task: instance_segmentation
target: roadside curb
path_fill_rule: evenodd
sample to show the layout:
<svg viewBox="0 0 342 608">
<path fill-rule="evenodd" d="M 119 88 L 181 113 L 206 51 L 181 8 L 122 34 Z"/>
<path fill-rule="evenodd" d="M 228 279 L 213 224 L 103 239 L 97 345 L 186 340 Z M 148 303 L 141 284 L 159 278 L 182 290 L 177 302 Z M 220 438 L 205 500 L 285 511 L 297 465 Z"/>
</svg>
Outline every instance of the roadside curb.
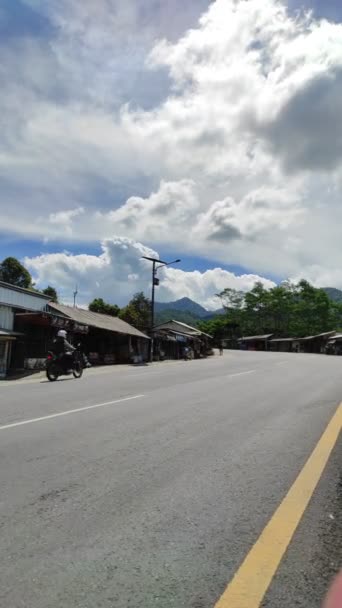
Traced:
<svg viewBox="0 0 342 608">
<path fill-rule="evenodd" d="M 98 366 L 89 368 L 85 370 L 87 376 L 95 376 L 107 373 L 112 373 L 114 374 L 122 372 L 124 370 L 153 369 L 161 367 L 179 365 L 185 362 L 182 360 L 169 360 L 165 361 L 157 361 L 152 363 L 142 364 L 121 364 Z M 14 386 L 19 386 L 38 383 L 47 376 L 45 371 L 40 371 L 26 377 L 9 380 L 0 380 L 0 389 L 5 387 Z M 203 361 L 200 359 L 192 361 L 194 362 Z M 214 360 L 216 357 L 212 357 Z"/>
</svg>

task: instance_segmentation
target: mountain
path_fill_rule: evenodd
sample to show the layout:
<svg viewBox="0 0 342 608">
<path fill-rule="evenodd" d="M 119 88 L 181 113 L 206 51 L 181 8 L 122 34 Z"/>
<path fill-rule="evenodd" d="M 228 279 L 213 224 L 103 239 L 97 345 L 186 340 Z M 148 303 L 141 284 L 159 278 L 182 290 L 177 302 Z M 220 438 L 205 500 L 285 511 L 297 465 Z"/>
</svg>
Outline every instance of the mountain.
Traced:
<svg viewBox="0 0 342 608">
<path fill-rule="evenodd" d="M 191 313 L 193 315 L 198 318 L 202 318 L 209 314 L 210 314 L 206 309 L 197 303 L 191 300 L 190 298 L 185 297 L 173 302 L 162 303 L 158 302 L 155 303 L 155 311 L 158 313 L 166 310 L 170 311 L 171 310 Z"/>
<path fill-rule="evenodd" d="M 200 305 L 189 298 L 185 297 L 173 302 L 162 303 L 158 302 L 155 303 L 155 324 L 161 324 L 172 319 L 186 323 L 192 326 L 196 326 L 198 322 L 203 320 L 207 321 L 212 319 L 217 315 L 224 314 L 224 309 L 210 312 Z"/>
<path fill-rule="evenodd" d="M 215 311 L 209 311 L 199 304 L 189 298 L 185 297 L 172 302 L 155 302 L 155 324 L 161 324 L 172 319 L 186 323 L 192 326 L 196 326 L 199 321 L 208 321 L 214 318 L 218 315 L 224 315 L 226 311 L 222 308 Z M 335 288 L 327 287 L 322 289 L 326 292 L 330 299 L 336 302 L 342 303 L 342 290 L 337 289 Z"/>
<path fill-rule="evenodd" d="M 212 319 L 217 316 L 222 315 L 224 315 L 226 312 L 224 308 L 213 311 L 209 312 L 209 310 L 203 318 L 203 320 L 207 321 Z"/>
<path fill-rule="evenodd" d="M 328 287 L 324 287 L 326 288 L 322 288 L 329 297 L 329 298 L 335 302 L 342 303 L 342 290 L 341 290 L 334 288 Z"/>
<path fill-rule="evenodd" d="M 187 324 L 193 327 L 196 327 L 199 321 L 203 320 L 203 319 L 187 311 L 182 311 L 174 309 L 166 309 L 155 313 L 155 324 L 158 325 L 165 323 L 171 320 L 179 321 Z"/>
</svg>

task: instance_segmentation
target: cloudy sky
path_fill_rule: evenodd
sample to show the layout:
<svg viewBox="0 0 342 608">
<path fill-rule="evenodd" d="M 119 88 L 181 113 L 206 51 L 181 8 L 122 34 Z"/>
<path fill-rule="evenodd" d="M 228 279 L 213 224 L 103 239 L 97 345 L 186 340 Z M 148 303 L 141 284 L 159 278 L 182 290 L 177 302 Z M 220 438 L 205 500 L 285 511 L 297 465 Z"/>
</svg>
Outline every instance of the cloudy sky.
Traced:
<svg viewBox="0 0 342 608">
<path fill-rule="evenodd" d="M 26 262 L 39 286 L 56 285 L 65 301 L 70 301 L 77 282 L 82 304 L 97 295 L 122 305 L 136 291 L 149 288 L 150 267 L 140 256 L 152 252 L 164 259 L 182 258 L 182 263 L 161 273 L 160 300 L 189 296 L 210 308 L 216 307 L 215 294 L 227 286 L 248 289 L 259 278 L 268 285 L 286 278 L 305 277 L 317 285 L 342 287 L 342 4 L 337 0 L 135 0 L 2 0 L 0 4 L 0 126 L 0 258 L 13 254 Z"/>
</svg>

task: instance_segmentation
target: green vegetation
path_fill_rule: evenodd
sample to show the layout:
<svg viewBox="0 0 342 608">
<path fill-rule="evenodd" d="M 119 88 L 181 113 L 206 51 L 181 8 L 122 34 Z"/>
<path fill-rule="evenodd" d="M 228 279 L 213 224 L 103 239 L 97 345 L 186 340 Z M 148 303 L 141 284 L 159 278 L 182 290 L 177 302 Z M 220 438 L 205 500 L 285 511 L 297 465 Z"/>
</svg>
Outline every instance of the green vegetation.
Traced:
<svg viewBox="0 0 342 608">
<path fill-rule="evenodd" d="M 328 288 L 323 288 L 323 289 L 330 299 L 336 302 L 342 302 L 342 291 L 339 289 L 327 287 Z"/>
<path fill-rule="evenodd" d="M 199 321 L 199 317 L 197 315 L 187 311 L 183 311 L 175 309 L 170 308 L 170 309 L 161 310 L 155 314 L 155 325 L 159 325 L 168 321 L 173 320 L 179 321 L 185 323 L 194 327 L 196 327 Z"/>
<path fill-rule="evenodd" d="M 88 306 L 89 311 L 103 314 L 115 317 L 119 316 L 120 308 L 116 305 L 110 304 L 106 302 L 101 298 L 95 298 Z"/>
<path fill-rule="evenodd" d="M 316 289 L 303 279 L 297 284 L 286 282 L 269 290 L 265 289 L 261 283 L 257 283 L 251 291 L 245 293 L 230 289 L 226 289 L 220 295 L 225 310 L 225 314 L 208 321 L 199 322 L 200 329 L 214 336 L 216 340 L 225 339 L 235 340 L 244 335 L 255 335 L 273 333 L 280 337 L 302 337 L 336 329 L 342 326 L 342 303 L 332 301 L 324 289 Z"/>
<path fill-rule="evenodd" d="M 17 287 L 25 288 L 37 293 L 42 293 L 49 296 L 51 301 L 58 303 L 58 295 L 56 289 L 49 285 L 41 291 L 36 288 L 32 280 L 32 276 L 25 266 L 15 257 L 6 257 L 0 264 L 0 280 Z"/>
<path fill-rule="evenodd" d="M 144 332 L 148 331 L 150 324 L 151 307 L 150 300 L 141 292 L 136 294 L 135 294 L 127 306 L 121 309 L 116 305 L 107 303 L 101 298 L 96 298 L 89 304 L 88 308 L 90 311 L 120 318 L 138 329 Z"/>
<path fill-rule="evenodd" d="M 129 304 L 120 311 L 119 317 L 123 320 L 140 330 L 140 331 L 147 332 L 150 326 L 151 310 L 151 304 L 149 299 L 145 297 L 144 292 L 140 292 L 135 294 Z"/>
<path fill-rule="evenodd" d="M 156 303 L 155 320 L 156 326 L 172 319 L 197 327 L 214 337 L 217 343 L 223 339 L 233 342 L 243 335 L 275 334 L 279 337 L 300 337 L 312 335 L 332 330 L 342 330 L 342 291 L 334 288 L 315 288 L 306 281 L 302 280 L 296 284 L 285 282 L 269 290 L 265 289 L 261 283 L 256 283 L 252 290 L 247 293 L 228 288 L 218 295 L 221 299 L 223 308 L 218 313 L 209 313 L 202 307 L 188 298 L 183 298 L 171 303 Z M 150 300 L 141 292 L 136 294 L 125 308 L 120 309 L 117 305 L 107 303 L 101 298 L 95 298 L 89 305 L 89 310 L 115 317 L 119 317 L 144 332 L 149 331 L 151 318 Z M 16 286 L 39 292 L 35 287 L 30 273 L 20 261 L 13 257 L 8 257 L 0 263 L 0 280 Z M 58 292 L 49 284 L 41 293 L 48 295 L 53 302 L 58 302 Z"/>
<path fill-rule="evenodd" d="M 51 302 L 58 303 L 58 296 L 57 292 L 55 288 L 49 285 L 48 287 L 42 290 L 42 293 L 45 295 L 49 296 Z"/>
<path fill-rule="evenodd" d="M 0 280 L 1 280 L 15 286 L 23 288 L 32 288 L 32 278 L 28 270 L 22 265 L 20 261 L 13 257 L 8 257 L 4 259 L 0 265 Z"/>
</svg>

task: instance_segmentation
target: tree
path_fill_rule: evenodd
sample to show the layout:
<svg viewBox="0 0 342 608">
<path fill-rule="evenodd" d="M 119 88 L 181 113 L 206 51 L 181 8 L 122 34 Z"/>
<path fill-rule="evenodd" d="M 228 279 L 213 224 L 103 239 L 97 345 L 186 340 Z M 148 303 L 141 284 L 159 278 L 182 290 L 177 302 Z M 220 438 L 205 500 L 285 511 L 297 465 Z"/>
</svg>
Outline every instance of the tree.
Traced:
<svg viewBox="0 0 342 608">
<path fill-rule="evenodd" d="M 263 283 L 257 282 L 254 286 L 245 296 L 245 308 L 244 312 L 245 324 L 245 335 L 271 333 L 270 328 L 270 292 L 264 288 Z"/>
<path fill-rule="evenodd" d="M 0 265 L 0 280 L 1 280 L 15 286 L 24 288 L 28 288 L 32 287 L 32 278 L 28 270 L 23 266 L 19 260 L 13 257 L 8 257 L 4 259 Z"/>
<path fill-rule="evenodd" d="M 107 303 L 101 298 L 96 298 L 89 304 L 88 308 L 90 311 L 116 317 L 118 316 L 120 312 L 120 308 L 116 305 L 114 303 L 114 305 Z"/>
<path fill-rule="evenodd" d="M 222 303 L 224 309 L 228 311 L 236 310 L 240 310 L 243 308 L 245 299 L 245 292 L 237 290 L 230 288 L 226 288 L 220 293 L 216 295 L 221 299 Z"/>
<path fill-rule="evenodd" d="M 225 336 L 233 340 L 242 334 L 243 321 L 245 314 L 244 310 L 245 306 L 245 299 L 246 295 L 244 292 L 230 288 L 227 288 L 217 295 L 221 300 L 226 313 L 225 326 Z M 216 336 L 216 331 L 214 328 L 214 333 Z M 210 333 L 210 331 L 206 333 Z"/>
<path fill-rule="evenodd" d="M 331 313 L 334 307 L 326 292 L 322 289 L 318 289 L 309 284 L 306 280 L 301 280 L 296 286 L 294 292 L 293 313 L 291 321 L 291 325 L 293 329 L 293 334 L 301 337 L 307 335 L 312 335 L 334 329 L 332 324 L 333 320 Z"/>
<path fill-rule="evenodd" d="M 157 311 L 155 314 L 155 325 L 159 325 L 169 321 L 171 319 L 185 323 L 193 327 L 197 327 L 199 322 L 199 318 L 195 315 L 188 311 L 183 311 L 175 309 L 164 309 L 166 310 Z"/>
<path fill-rule="evenodd" d="M 58 303 L 58 296 L 57 292 L 55 288 L 49 285 L 49 286 L 44 289 L 43 289 L 42 293 L 50 297 L 50 301 L 55 302 L 53 303 Z"/>
<path fill-rule="evenodd" d="M 203 332 L 208 334 L 212 336 L 214 340 L 217 345 L 224 339 L 228 339 L 232 337 L 231 334 L 231 325 L 229 320 L 224 316 L 216 316 L 216 317 L 207 321 L 202 321 L 198 323 L 198 328 Z"/>
<path fill-rule="evenodd" d="M 293 309 L 294 295 L 292 286 L 290 284 L 284 283 L 269 290 L 268 305 L 268 314 L 269 318 L 267 330 L 268 329 L 270 333 L 276 333 L 277 335 L 287 337 L 290 330 L 291 315 L 293 314 Z"/>
<path fill-rule="evenodd" d="M 132 325 L 141 331 L 145 332 L 149 329 L 150 325 L 151 311 L 151 304 L 149 299 L 145 297 L 144 292 L 140 292 L 135 295 L 126 307 L 122 309 L 119 315 L 121 319 Z"/>
<path fill-rule="evenodd" d="M 280 337 L 302 337 L 321 333 L 332 330 L 339 330 L 342 326 L 342 304 L 331 301 L 324 289 L 315 288 L 303 279 L 295 284 L 285 281 L 281 284 L 270 289 L 266 289 L 261 283 L 257 283 L 250 291 L 244 294 L 231 289 L 224 290 L 220 295 L 226 311 L 225 336 L 231 324 L 231 338 L 235 339 L 235 335 L 275 334 Z M 215 328 L 201 325 L 203 330 L 216 335 Z"/>
</svg>

